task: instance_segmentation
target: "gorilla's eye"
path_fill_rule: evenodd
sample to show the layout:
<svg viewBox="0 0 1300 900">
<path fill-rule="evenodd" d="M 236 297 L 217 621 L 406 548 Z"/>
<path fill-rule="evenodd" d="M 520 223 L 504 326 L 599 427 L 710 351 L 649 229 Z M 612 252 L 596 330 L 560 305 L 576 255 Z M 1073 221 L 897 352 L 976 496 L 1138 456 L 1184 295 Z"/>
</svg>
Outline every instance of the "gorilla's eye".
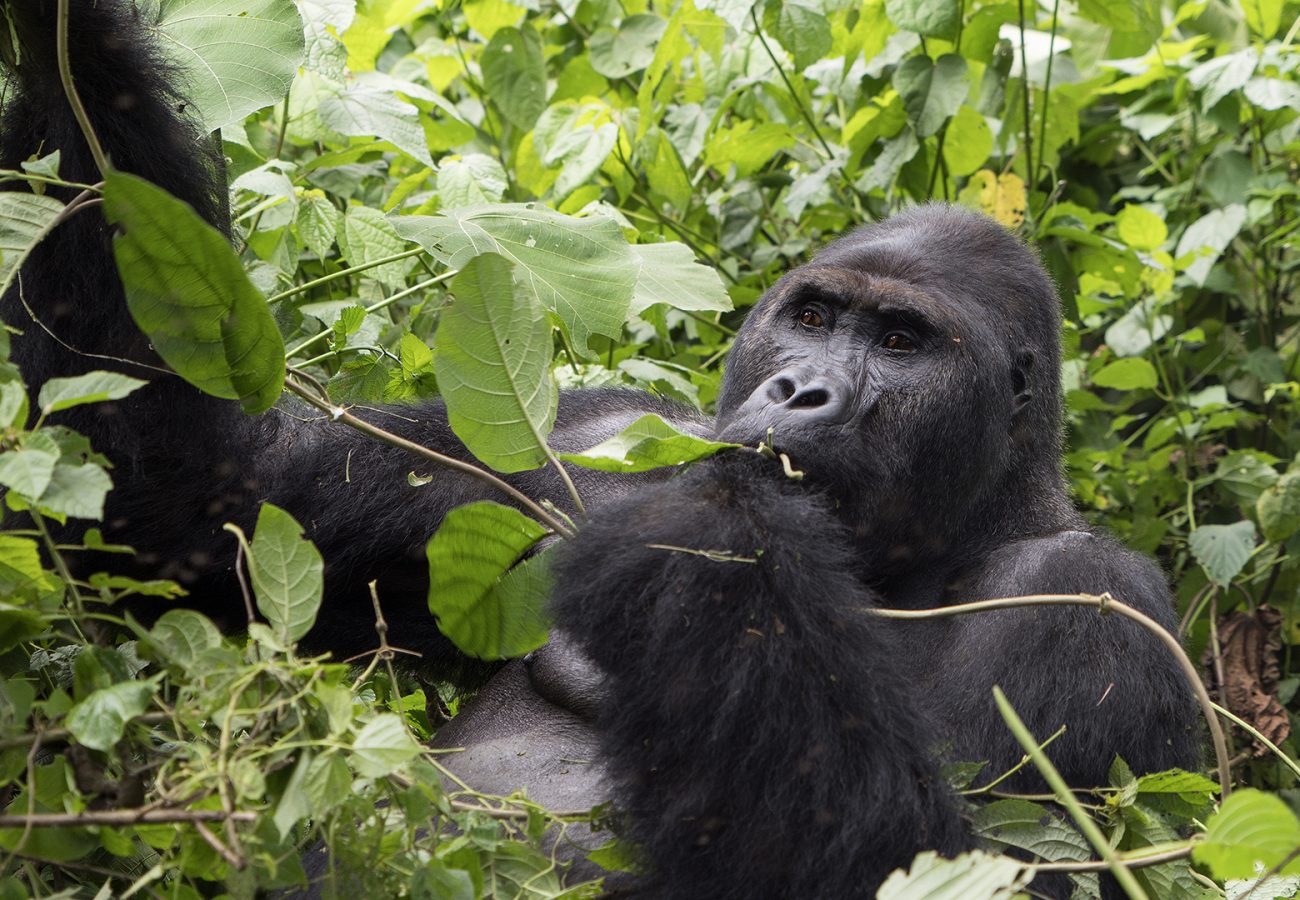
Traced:
<svg viewBox="0 0 1300 900">
<path fill-rule="evenodd" d="M 915 342 L 908 334 L 898 331 L 891 331 L 886 334 L 882 342 L 884 348 L 892 351 L 908 353 L 913 352 L 916 348 Z"/>
<path fill-rule="evenodd" d="M 803 325 L 810 328 L 821 328 L 823 325 L 823 317 L 819 312 L 811 308 L 804 308 L 799 315 L 799 322 Z"/>
</svg>

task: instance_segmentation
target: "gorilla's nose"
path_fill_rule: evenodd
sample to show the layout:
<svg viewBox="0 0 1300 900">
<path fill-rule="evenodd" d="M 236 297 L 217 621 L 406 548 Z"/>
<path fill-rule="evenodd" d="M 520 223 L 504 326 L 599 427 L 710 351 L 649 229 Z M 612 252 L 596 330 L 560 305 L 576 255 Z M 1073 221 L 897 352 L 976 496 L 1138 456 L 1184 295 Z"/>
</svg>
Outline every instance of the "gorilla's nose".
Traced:
<svg viewBox="0 0 1300 900">
<path fill-rule="evenodd" d="M 847 410 L 849 390 L 837 380 L 824 374 L 800 369 L 782 371 L 766 381 L 755 393 L 756 397 L 760 397 L 786 415 L 796 415 L 820 421 L 840 421 Z"/>
</svg>

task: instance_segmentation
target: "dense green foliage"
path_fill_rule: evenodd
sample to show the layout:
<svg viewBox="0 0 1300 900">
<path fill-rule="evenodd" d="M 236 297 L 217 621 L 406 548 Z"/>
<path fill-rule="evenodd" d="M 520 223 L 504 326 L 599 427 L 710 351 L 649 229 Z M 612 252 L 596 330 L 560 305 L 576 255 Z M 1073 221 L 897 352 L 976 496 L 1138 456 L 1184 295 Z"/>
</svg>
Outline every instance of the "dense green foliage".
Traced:
<svg viewBox="0 0 1300 900">
<path fill-rule="evenodd" d="M 487 468 L 506 473 L 559 462 L 546 443 L 560 387 L 617 382 L 709 409 L 737 322 L 762 291 L 834 235 L 908 205 L 938 198 L 983 208 L 1035 244 L 1059 284 L 1064 318 L 1070 482 L 1081 508 L 1133 546 L 1159 557 L 1175 586 L 1189 653 L 1241 725 L 1231 734 L 1237 790 L 1221 807 L 1211 772 L 1135 776 L 1117 759 L 1109 786 L 1074 786 L 1111 844 L 1126 852 L 1153 845 L 1186 858 L 1134 871 L 1151 897 L 1240 896 L 1290 897 L 1300 891 L 1300 769 L 1292 730 L 1300 699 L 1300 277 L 1300 6 L 1293 0 L 1054 0 L 804 0 L 798 3 L 425 0 L 256 0 L 239 16 L 219 2 L 162 2 L 145 11 L 175 49 L 198 114 L 225 140 L 238 245 L 232 249 L 179 203 L 133 177 L 111 172 L 101 188 L 105 215 L 129 226 L 115 247 L 132 314 L 168 364 L 201 389 L 264 412 L 286 387 L 325 409 L 443 397 L 457 432 Z M 177 587 L 105 574 L 74 580 L 64 557 L 104 544 L 95 527 L 112 474 L 84 439 L 47 419 L 71 405 L 127 396 L 140 382 L 106 372 L 29 386 L 8 363 L 0 367 L 0 481 L 12 517 L 0 547 L 0 896 L 242 896 L 301 877 L 296 847 L 321 837 L 367 896 L 558 896 L 564 891 L 542 833 L 570 822 L 526 803 L 443 790 L 438 759 L 421 751 L 447 698 L 380 654 L 355 666 L 301 657 L 293 647 L 317 615 L 323 561 L 287 513 L 266 506 L 251 537 L 238 534 L 261 621 L 231 640 L 193 611 L 172 610 L 146 630 L 114 606 L 127 595 L 170 601 Z M 450 637 L 485 658 L 520 654 L 544 639 L 545 555 L 505 572 L 538 537 L 572 527 L 540 506 L 534 518 L 486 502 L 459 510 L 428 545 L 435 578 L 429 600 Z M 1022 846 L 1049 861 L 1097 858 L 1086 837 L 1028 797 L 997 797 L 993 772 L 955 768 L 954 783 L 988 801 L 972 814 L 991 847 Z M 1024 867 L 979 853 L 947 865 L 924 855 L 881 896 L 1008 896 Z M 679 463 L 720 450 L 647 420 L 572 462 L 618 472 Z M 41 195 L 0 194 L 0 275 L 8 285 L 25 250 L 53 225 L 61 204 Z M 57 182 L 58 158 L 43 157 L 4 178 Z M 83 545 L 55 545 L 45 524 L 84 520 Z M 431 462 L 412 459 L 413 490 L 427 482 Z"/>
</svg>

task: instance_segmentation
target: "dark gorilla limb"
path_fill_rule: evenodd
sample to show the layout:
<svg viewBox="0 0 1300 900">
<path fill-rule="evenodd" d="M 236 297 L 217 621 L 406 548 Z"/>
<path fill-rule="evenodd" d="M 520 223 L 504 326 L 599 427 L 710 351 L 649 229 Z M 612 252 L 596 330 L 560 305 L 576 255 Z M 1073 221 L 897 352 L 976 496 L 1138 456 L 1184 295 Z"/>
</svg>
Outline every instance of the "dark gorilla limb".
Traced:
<svg viewBox="0 0 1300 900">
<path fill-rule="evenodd" d="M 707 464 L 667 484 L 646 489 L 603 509 L 564 552 L 554 603 L 560 625 L 606 674 L 609 696 L 596 721 L 618 806 L 631 817 L 630 835 L 643 848 L 654 870 L 646 892 L 659 897 L 871 897 L 885 875 L 925 848 L 953 854 L 969 845 L 953 800 L 931 757 L 935 740 L 918 694 L 893 664 L 891 627 L 863 611 L 877 599 L 856 579 L 850 537 L 824 498 L 783 478 L 780 465 L 767 460 L 729 459 Z"/>
<path fill-rule="evenodd" d="M 468 476 L 437 470 L 401 451 L 319 419 L 315 411 L 289 402 L 255 419 L 243 415 L 235 403 L 204 395 L 166 370 L 128 315 L 111 249 L 111 235 L 97 207 L 76 213 L 34 249 L 17 285 L 3 299 L 4 320 L 22 330 L 11 353 L 33 395 L 48 378 L 106 368 L 149 380 L 149 385 L 121 402 L 82 407 L 60 414 L 57 420 L 80 431 L 116 465 L 103 528 L 107 541 L 133 545 L 136 558 L 79 559 L 83 572 L 103 567 L 144 578 L 173 578 L 190 592 L 185 604 L 202 610 L 227 627 L 242 626 L 245 614 L 233 573 L 234 541 L 220 527 L 231 520 L 249 531 L 264 500 L 293 513 L 320 549 L 327 565 L 325 607 L 306 644 L 346 657 L 375 647 L 374 619 L 366 584 L 377 578 L 394 644 L 424 652 L 428 663 L 453 678 L 463 658 L 438 631 L 425 605 L 426 573 L 423 545 L 449 508 L 477 499 L 508 500 Z M 68 54 L 79 93 L 97 135 L 115 167 L 146 178 L 192 205 L 214 228 L 229 230 L 222 200 L 225 190 L 211 141 L 199 134 L 169 85 L 178 83 L 127 2 L 73 0 Z M 69 107 L 56 70 L 53 0 L 23 0 L 6 4 L 15 17 L 21 63 L 11 72 L 0 130 L 0 166 L 16 170 L 28 157 L 60 151 L 60 176 L 92 185 L 101 178 Z M 562 450 L 583 450 L 649 411 L 699 430 L 701 418 L 631 390 L 568 392 L 562 399 L 551 445 Z M 356 411 L 380 427 L 459 459 L 471 458 L 449 427 L 442 403 Z M 508 477 L 526 495 L 568 506 L 567 492 L 550 468 Z M 575 468 L 571 474 L 589 504 L 636 483 Z M 418 490 L 406 483 L 412 469 L 437 477 Z M 53 191 L 66 201 L 76 192 Z M 65 535 L 80 538 L 75 525 Z"/>
</svg>

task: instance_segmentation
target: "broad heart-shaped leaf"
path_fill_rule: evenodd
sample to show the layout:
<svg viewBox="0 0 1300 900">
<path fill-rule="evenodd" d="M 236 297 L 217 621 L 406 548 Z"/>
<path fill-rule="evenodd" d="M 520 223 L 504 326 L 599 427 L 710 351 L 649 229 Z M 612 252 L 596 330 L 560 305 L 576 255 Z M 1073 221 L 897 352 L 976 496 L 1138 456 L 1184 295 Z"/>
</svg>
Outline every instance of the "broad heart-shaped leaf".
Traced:
<svg viewBox="0 0 1300 900">
<path fill-rule="evenodd" d="M 922 137 L 935 134 L 947 119 L 959 109 L 968 92 L 966 77 L 967 66 L 964 58 L 955 54 L 946 54 L 933 62 L 926 56 L 909 57 L 895 71 L 893 83 L 902 98 L 909 117 L 914 123 L 917 134 Z"/>
<path fill-rule="evenodd" d="M 678 242 L 634 245 L 631 249 L 640 264 L 629 314 L 638 314 L 656 303 L 665 303 L 676 309 L 696 311 L 728 311 L 732 309 L 732 302 L 716 271 L 699 263 L 690 248 Z"/>
<path fill-rule="evenodd" d="M 1256 510 L 1260 524 L 1266 538 L 1276 542 L 1284 541 L 1300 529 L 1300 471 L 1290 471 L 1284 475 L 1273 485 L 1265 489 L 1259 496 L 1256 503 Z"/>
<path fill-rule="evenodd" d="M 521 288 L 558 317 L 579 352 L 587 352 L 587 341 L 592 333 L 617 338 L 621 334 L 637 277 L 638 265 L 615 220 L 601 216 L 578 218 L 562 215 L 535 204 L 504 204 L 449 210 L 437 217 L 401 216 L 390 219 L 399 235 L 420 244 L 450 267 L 462 268 L 476 255 L 487 252 L 498 253 L 516 264 L 515 276 Z"/>
<path fill-rule="evenodd" d="M 649 414 L 637 419 L 618 434 L 580 453 L 561 454 L 559 458 L 583 467 L 612 472 L 640 472 L 667 466 L 674 466 L 708 457 L 722 450 L 735 448 L 741 445 L 707 440 L 681 432 L 657 415 Z"/>
<path fill-rule="evenodd" d="M 537 303 L 514 283 L 510 264 L 497 254 L 485 254 L 472 260 L 451 283 L 455 302 L 441 314 L 433 369 L 445 399 L 451 428 L 477 458 L 500 472 L 518 472 L 538 467 L 546 462 L 546 438 L 554 423 L 559 398 L 549 370 L 552 351 L 551 326 Z"/>
<path fill-rule="evenodd" d="M 958 0 L 885 0 L 885 10 L 890 20 L 901 30 L 915 32 L 924 36 L 950 38 L 955 35 L 960 21 L 960 9 Z"/>
<path fill-rule="evenodd" d="M 92 749 L 106 751 L 112 748 L 122 737 L 127 723 L 147 710 L 152 699 L 155 683 L 150 681 L 125 681 L 95 691 L 74 706 L 69 712 L 65 721 L 67 727 L 79 743 Z"/>
<path fill-rule="evenodd" d="M 1189 535 L 1188 542 L 1190 550 L 1212 581 L 1223 587 L 1227 587 L 1248 561 L 1254 549 L 1255 525 L 1247 519 L 1230 525 L 1207 525 L 1198 527 Z"/>
<path fill-rule="evenodd" d="M 15 273 L 30 250 L 62 210 L 64 205 L 53 198 L 47 196 L 16 192 L 0 193 L 0 290 L 7 288 L 10 277 Z"/>
<path fill-rule="evenodd" d="M 1121 390 L 1132 390 L 1142 388 L 1154 388 L 1158 383 L 1157 373 L 1151 363 L 1142 358 L 1132 357 L 1117 360 L 1109 363 L 1091 377 L 1096 386 Z"/>
<path fill-rule="evenodd" d="M 1273 874 L 1300 874 L 1300 858 L 1295 857 L 1295 849 L 1300 846 L 1300 821 L 1279 797 L 1246 787 L 1237 791 L 1225 800 L 1219 810 L 1207 819 L 1205 839 L 1193 848 L 1193 859 L 1208 866 L 1218 879 L 1257 877 L 1260 871 L 1269 871 L 1289 859 L 1288 864 Z"/>
<path fill-rule="evenodd" d="M 191 207 L 149 182 L 114 170 L 105 177 L 104 208 L 106 218 L 122 230 L 114 241 L 114 251 L 132 318 L 151 340 L 160 357 L 188 382 L 213 396 L 239 400 L 247 413 L 261 413 L 270 407 L 281 394 L 285 371 L 283 341 L 264 297 L 252 285 L 226 239 L 198 216 Z"/>
<path fill-rule="evenodd" d="M 466 654 L 492 660 L 520 655 L 545 643 L 548 625 L 545 608 L 550 586 L 544 553 L 515 566 L 526 550 L 547 533 L 543 526 L 514 509 L 489 501 L 482 501 L 452 509 L 426 546 L 430 577 L 428 602 L 442 632 Z"/>
<path fill-rule="evenodd" d="M 158 19 L 155 24 L 157 43 L 177 65 L 184 79 L 182 94 L 197 108 L 205 131 L 215 131 L 281 99 L 288 91 L 304 52 L 304 31 L 293 0 L 246 0 L 235 6 L 227 0 L 161 0 Z"/>
<path fill-rule="evenodd" d="M 361 82 L 349 84 L 342 92 L 323 101 L 316 111 L 326 126 L 344 135 L 355 136 L 375 136 L 387 141 L 427 166 L 433 165 L 420 119 L 420 110 L 414 105 L 402 99 L 386 86 Z"/>
<path fill-rule="evenodd" d="M 259 612 L 267 619 L 280 639 L 286 642 L 296 641 L 308 632 L 315 622 L 323 591 L 323 564 L 321 556 L 313 544 L 302 536 L 302 528 L 288 513 L 269 503 L 264 503 L 258 517 L 256 528 L 250 547 L 250 572 Z"/>
<path fill-rule="evenodd" d="M 989 900 L 996 897 L 1011 897 L 1028 879 L 1025 864 L 1011 858 L 992 855 L 978 850 L 962 854 L 952 859 L 945 859 L 933 851 L 922 852 L 914 858 L 908 870 L 895 870 L 880 888 L 876 896 L 881 900 Z"/>
<path fill-rule="evenodd" d="M 422 748 L 415 741 L 399 717 L 391 713 L 381 713 L 363 727 L 356 737 L 353 744 L 352 763 L 360 774 L 374 778 L 382 777 L 420 754 Z"/>
<path fill-rule="evenodd" d="M 484 84 L 488 94 L 510 122 L 525 131 L 531 128 L 546 106 L 546 73 L 542 42 L 536 30 L 527 26 L 522 29 L 513 27 L 501 28 L 492 37 L 480 58 Z"/>
<path fill-rule="evenodd" d="M 832 45 L 832 32 L 829 20 L 820 12 L 803 4 L 782 2 L 768 6 L 765 25 L 792 58 L 795 70 L 800 72 L 826 55 Z"/>
<path fill-rule="evenodd" d="M 148 383 L 143 380 L 108 371 L 93 371 L 79 376 L 49 379 L 42 385 L 38 400 L 42 413 L 47 414 L 83 404 L 123 398 Z"/>
</svg>

